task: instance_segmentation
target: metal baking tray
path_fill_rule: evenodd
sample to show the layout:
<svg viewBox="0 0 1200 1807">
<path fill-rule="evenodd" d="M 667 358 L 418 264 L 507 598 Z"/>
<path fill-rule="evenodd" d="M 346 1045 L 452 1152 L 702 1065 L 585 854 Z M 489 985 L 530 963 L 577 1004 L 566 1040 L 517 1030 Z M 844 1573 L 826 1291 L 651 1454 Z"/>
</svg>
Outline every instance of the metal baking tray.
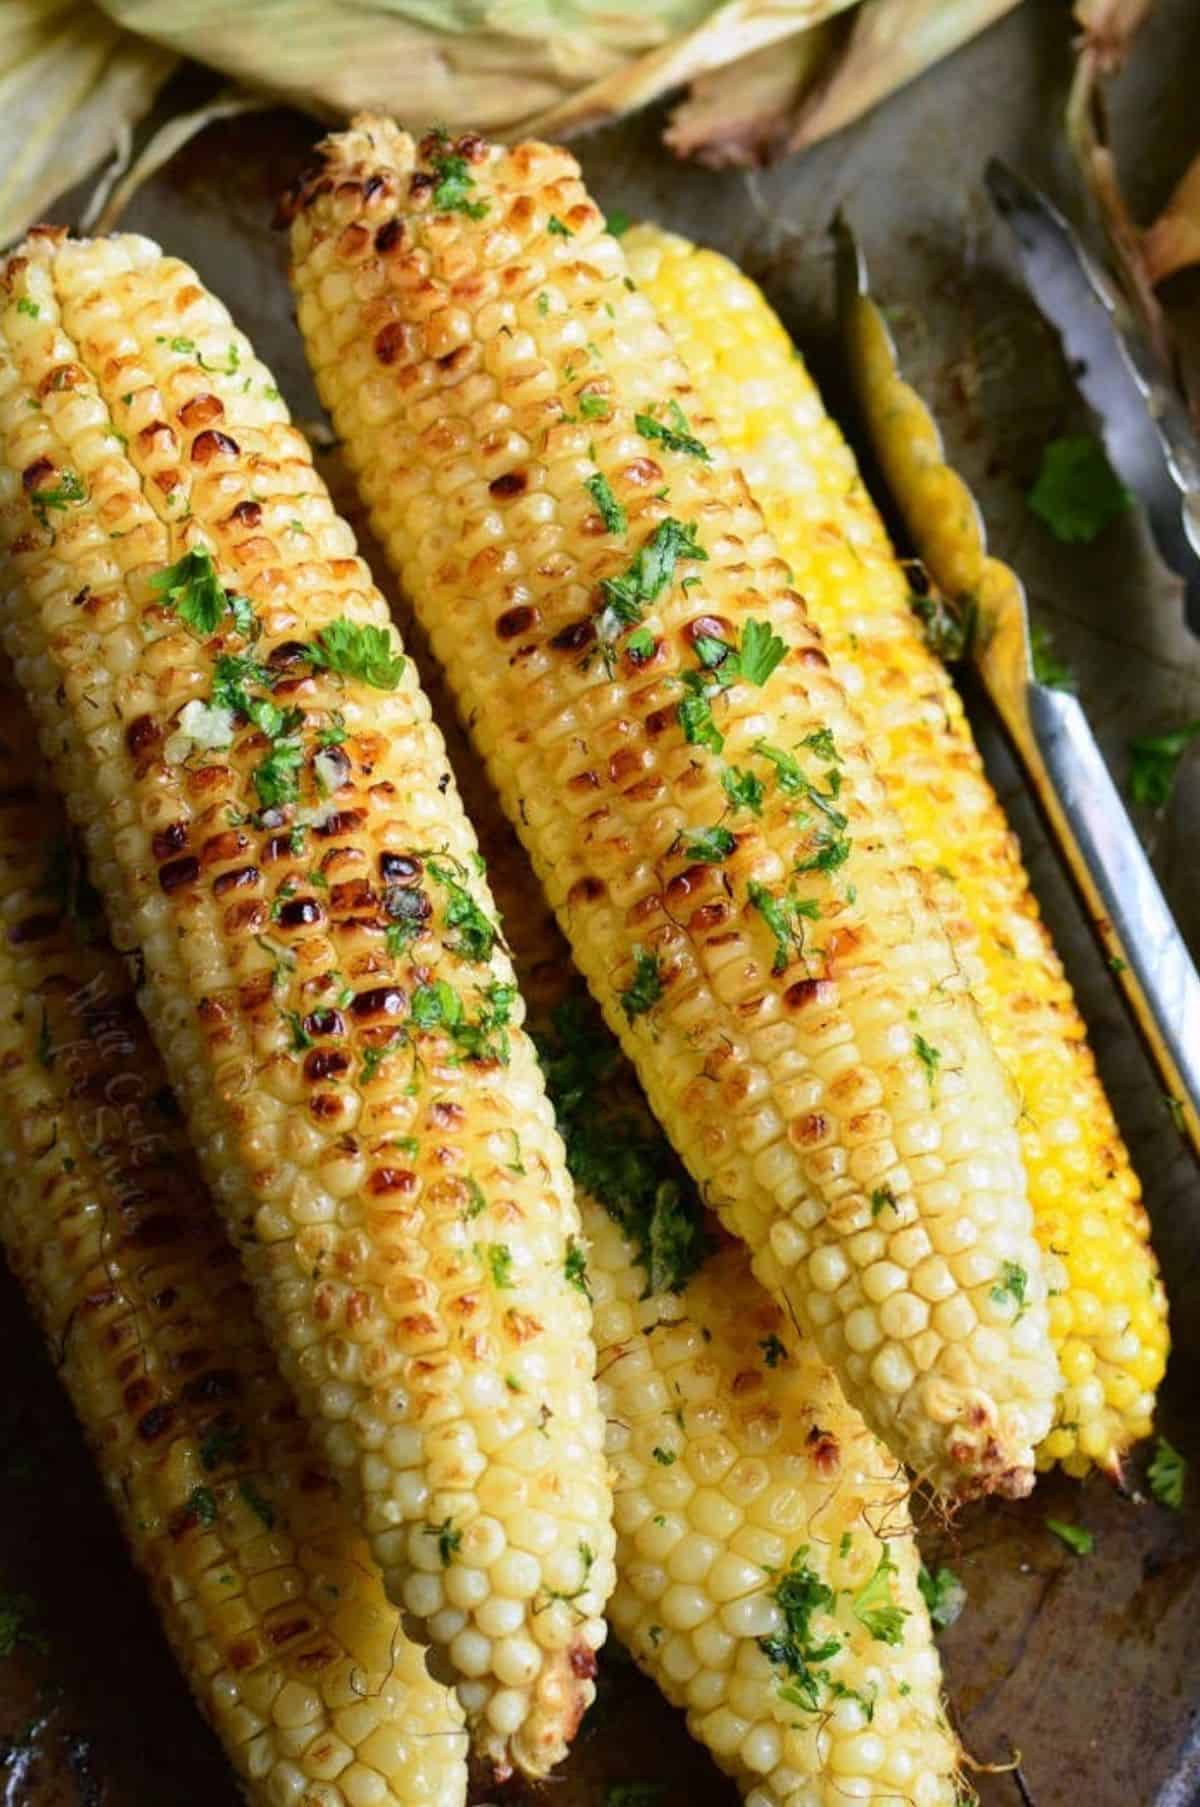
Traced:
<svg viewBox="0 0 1200 1807">
<path fill-rule="evenodd" d="M 1027 512 L 1023 498 L 1045 441 L 1083 419 L 1059 350 L 1024 294 L 981 187 L 986 156 L 997 153 L 1069 201 L 1072 187 L 1059 125 L 1069 70 L 1067 5 L 1034 0 L 854 127 L 799 159 L 768 172 L 716 174 L 678 165 L 661 150 L 655 113 L 583 140 L 579 153 L 600 202 L 654 217 L 735 256 L 764 283 L 838 406 L 827 221 L 840 204 L 860 232 L 909 373 L 935 406 L 954 457 L 985 505 L 997 551 L 1019 567 L 1058 654 L 1067 661 L 1119 777 L 1129 735 L 1200 715 L 1200 647 L 1182 628 L 1176 595 L 1135 516 L 1124 516 L 1093 548 L 1058 548 Z M 981 1765 L 1011 1765 L 974 1778 L 987 1807 L 1190 1807 L 1200 1794 L 1200 1461 L 1184 1513 L 1137 1505 L 1096 1476 L 1082 1487 L 1053 1475 L 1022 1505 L 988 1504 L 921 1531 L 927 1558 L 951 1562 L 968 1586 L 969 1606 L 942 1641 L 952 1711 L 967 1749 Z M 25 1594 L 42 1647 L 23 1644 L 0 1661 L 0 1807 L 234 1807 L 238 1789 L 177 1676 L 47 1360 L 10 1281 L 0 1280 L 0 1592 Z M 1013 769 L 982 708 L 967 700 L 1089 1023 L 1098 1059 L 1147 1195 L 1173 1306 L 1175 1349 L 1162 1404 L 1162 1427 L 1181 1450 L 1200 1458 L 1200 1184 Z M 276 195 L 302 164 L 317 128 L 282 110 L 210 128 L 140 194 L 125 222 L 193 261 L 251 334 L 299 417 L 317 414 L 284 280 L 285 246 L 268 225 Z M 737 1796 L 646 1681 L 613 1650 L 605 1655 L 599 1696 L 564 1774 L 540 1792 L 557 1807 L 601 1807 L 611 1783 L 660 1781 L 662 1807 L 731 1807 Z M 1194 85 L 1183 72 L 1200 67 L 1200 10 L 1193 0 L 1162 0 L 1113 99 L 1115 136 L 1131 171 L 1134 208 L 1159 205 L 1195 143 Z M 1144 822 L 1169 897 L 1192 946 L 1200 946 L 1200 761 L 1183 771 L 1166 819 Z M 1095 1535 L 1095 1554 L 1079 1560 L 1044 1530 L 1048 1514 L 1084 1523 Z M 499 1795 L 481 1785 L 475 1800 L 524 1799 L 518 1783 Z"/>
</svg>

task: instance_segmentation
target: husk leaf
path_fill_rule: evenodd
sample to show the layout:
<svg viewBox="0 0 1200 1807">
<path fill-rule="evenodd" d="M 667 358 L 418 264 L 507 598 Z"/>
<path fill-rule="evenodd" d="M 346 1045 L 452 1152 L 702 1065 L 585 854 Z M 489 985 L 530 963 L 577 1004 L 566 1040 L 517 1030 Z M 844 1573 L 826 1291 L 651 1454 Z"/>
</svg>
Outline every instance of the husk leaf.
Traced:
<svg viewBox="0 0 1200 1807">
<path fill-rule="evenodd" d="M 148 110 L 178 60 L 170 51 L 125 35 L 96 7 L 73 0 L 4 0 L 0 7 L 0 248 L 12 242 L 50 211 L 58 196 L 87 175 L 109 153 L 128 146 L 132 127 Z"/>
</svg>

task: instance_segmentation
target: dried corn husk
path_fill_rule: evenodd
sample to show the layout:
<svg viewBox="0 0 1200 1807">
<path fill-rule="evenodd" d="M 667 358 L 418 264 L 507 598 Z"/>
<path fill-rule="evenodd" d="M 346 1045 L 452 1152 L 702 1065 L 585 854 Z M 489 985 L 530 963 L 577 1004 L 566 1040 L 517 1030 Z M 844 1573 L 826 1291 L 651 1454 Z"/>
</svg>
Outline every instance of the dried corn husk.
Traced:
<svg viewBox="0 0 1200 1807">
<path fill-rule="evenodd" d="M 147 112 L 178 59 L 171 51 L 123 33 L 97 7 L 74 0 L 2 0 L 0 7 L 0 249 L 21 235 L 57 198 L 112 152 L 127 155 L 133 126 Z"/>
<path fill-rule="evenodd" d="M 1016 0 L 862 0 L 843 33 L 833 22 L 780 46 L 742 57 L 694 83 L 689 97 L 675 112 L 665 138 L 671 149 L 714 166 L 761 162 L 805 148 L 841 129 L 972 38 L 1020 2 Z"/>
</svg>

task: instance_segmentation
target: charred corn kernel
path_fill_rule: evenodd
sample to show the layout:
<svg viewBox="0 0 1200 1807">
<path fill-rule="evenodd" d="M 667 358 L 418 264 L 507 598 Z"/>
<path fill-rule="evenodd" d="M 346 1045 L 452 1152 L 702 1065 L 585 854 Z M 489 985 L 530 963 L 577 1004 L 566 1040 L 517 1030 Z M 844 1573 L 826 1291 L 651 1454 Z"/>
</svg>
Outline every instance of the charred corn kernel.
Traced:
<svg viewBox="0 0 1200 1807">
<path fill-rule="evenodd" d="M 1025 1492 L 1058 1386 L 1016 1132 L 1016 1101 L 983 1034 L 956 957 L 917 877 L 851 711 L 760 517 L 647 299 L 636 291 L 567 153 L 532 143 L 506 152 L 475 139 L 412 141 L 385 121 L 370 121 L 325 145 L 324 166 L 294 197 L 294 277 L 310 360 L 391 561 L 411 597 L 591 986 L 637 1065 L 655 1111 L 729 1225 L 752 1246 L 760 1276 L 793 1305 L 875 1428 L 937 1490 Z M 894 1234 L 920 1223 L 951 1270 L 959 1314 L 924 1329 L 912 1351 L 885 1330 L 864 1278 Z M 851 1347 L 846 1328 L 854 1312 L 873 1314 L 881 1337 L 872 1350 Z"/>
<path fill-rule="evenodd" d="M 447 1675 L 466 1631 L 473 1664 L 460 1689 L 480 1749 L 539 1774 L 561 1755 L 587 1703 L 612 1572 L 612 1532 L 586 1302 L 563 1269 L 579 1217 L 473 841 L 426 704 L 367 572 L 263 366 L 189 268 L 136 236 L 75 245 L 54 234 L 34 237 L 4 265 L 0 322 L 0 537 L 9 562 L 3 630 L 102 890 L 116 900 L 121 945 L 141 949 L 147 1011 L 214 1193 L 238 1242 L 279 1358 L 357 1510 L 393 1599 L 418 1619 Z M 551 1528 L 532 1569 L 505 1567 L 513 1523 L 535 1508 Z M 496 1596 L 512 1602 L 524 1640 L 518 1662 L 479 1621 L 479 1606 Z M 568 1640 L 545 1637 L 543 1608 L 569 1570 L 574 1614 Z M 481 1598 L 448 1605 L 447 1581 L 460 1562 L 485 1573 Z M 500 1398 L 494 1376 L 521 1362 L 529 1384 Z M 528 1151 L 519 1175 L 501 1157 L 513 1134 Z"/>
<path fill-rule="evenodd" d="M 1051 1333 L 1065 1380 L 1054 1431 L 1038 1452 L 1042 1466 L 1059 1459 L 1076 1475 L 1093 1461 L 1116 1473 L 1124 1450 L 1149 1432 L 1168 1345 L 1166 1306 L 1137 1181 L 1095 1070 L 1078 1010 L 1021 865 L 1019 849 L 983 771 L 957 693 L 922 635 L 906 578 L 842 438 L 780 323 L 756 287 L 721 256 L 651 227 L 637 227 L 623 241 L 634 276 L 662 313 L 733 455 L 738 459 L 834 662 L 870 731 L 885 785 L 919 865 L 937 885 L 986 1026 L 1021 1095 L 1019 1131 L 1036 1227 L 1050 1281 Z M 1080 1395 L 1079 1383 L 1095 1373 L 1103 1397 Z"/>
<path fill-rule="evenodd" d="M 461 1807 L 466 1797 L 466 1736 L 455 1696 L 427 1674 L 423 1653 L 405 1637 L 358 1533 L 319 1462 L 255 1319 L 236 1256 L 201 1181 L 122 963 L 115 954 L 36 749 L 32 724 L 6 670 L 0 674 L 0 1156 L 0 1240 L 46 1337 L 183 1671 L 255 1803 L 302 1798 L 305 1777 L 324 1781 L 326 1807 Z"/>
</svg>

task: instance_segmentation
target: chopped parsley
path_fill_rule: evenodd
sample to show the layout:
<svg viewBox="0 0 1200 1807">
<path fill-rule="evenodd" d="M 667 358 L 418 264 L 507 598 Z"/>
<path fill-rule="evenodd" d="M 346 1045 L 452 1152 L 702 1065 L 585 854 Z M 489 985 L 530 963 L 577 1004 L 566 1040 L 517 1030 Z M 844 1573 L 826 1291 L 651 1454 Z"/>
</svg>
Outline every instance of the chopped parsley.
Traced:
<svg viewBox="0 0 1200 1807">
<path fill-rule="evenodd" d="M 1022 1266 L 1010 1260 L 1004 1260 L 1001 1265 L 1000 1279 L 991 1287 L 990 1296 L 997 1304 L 1007 1304 L 1010 1300 L 1015 1309 L 1014 1323 L 1018 1321 L 1028 1308 L 1028 1275 Z"/>
<path fill-rule="evenodd" d="M 482 1252 L 493 1284 L 497 1290 L 512 1290 L 514 1285 L 511 1271 L 513 1258 L 510 1248 L 506 1244 L 490 1243 L 482 1246 Z"/>
<path fill-rule="evenodd" d="M 897 1209 L 897 1202 L 894 1194 L 890 1186 L 884 1185 L 872 1190 L 870 1197 L 870 1206 L 872 1218 L 877 1217 L 886 1208 Z"/>
<path fill-rule="evenodd" d="M 622 1082 L 623 1062 L 593 1003 L 575 994 L 554 1012 L 551 1035 L 538 1036 L 539 1051 L 566 1150 L 568 1167 L 577 1185 L 600 1203 L 628 1237 L 646 1277 L 646 1295 L 680 1290 L 708 1253 L 701 1204 L 692 1183 L 634 1089 Z"/>
<path fill-rule="evenodd" d="M 174 564 L 154 574 L 150 579 L 150 586 L 163 598 L 163 606 L 173 609 L 190 629 L 201 638 L 215 633 L 227 611 L 232 612 L 238 629 L 245 634 L 253 629 L 253 615 L 248 599 L 226 592 L 220 582 L 210 553 L 205 547 L 193 547 Z"/>
<path fill-rule="evenodd" d="M 1200 734 L 1200 717 L 1167 732 L 1137 736 L 1129 741 L 1131 760 L 1129 776 L 1129 793 L 1133 801 L 1156 808 L 1163 808 L 1169 800 L 1181 761 L 1188 749 Z"/>
<path fill-rule="evenodd" d="M 1030 507 L 1057 539 L 1065 543 L 1085 543 L 1094 540 L 1111 521 L 1130 506 L 1130 494 L 1114 474 L 1101 444 L 1090 434 L 1062 437 L 1048 443 L 1044 449 L 1038 476 L 1027 498 Z"/>
<path fill-rule="evenodd" d="M 599 614 L 597 629 L 601 641 L 612 643 L 624 627 L 637 625 L 641 621 L 644 605 L 654 600 L 672 583 L 679 560 L 706 561 L 708 555 L 697 542 L 695 526 L 669 516 L 658 523 L 622 576 L 603 579 L 600 588 L 605 603 Z"/>
<path fill-rule="evenodd" d="M 893 1603 L 890 1578 L 898 1572 L 896 1565 L 891 1561 L 885 1541 L 876 1570 L 860 1591 L 854 1595 L 852 1602 L 853 1615 L 865 1626 L 875 1640 L 894 1646 L 902 1643 L 904 1621 L 909 1615 L 908 1610 Z"/>
<path fill-rule="evenodd" d="M 619 238 L 628 230 L 632 223 L 631 215 L 619 208 L 611 211 L 605 219 L 605 229 L 614 237 Z"/>
<path fill-rule="evenodd" d="M 772 1334 L 758 1342 L 758 1346 L 763 1353 L 765 1363 L 768 1368 L 774 1369 L 782 1362 L 786 1361 L 787 1355 L 786 1347 L 776 1335 Z"/>
<path fill-rule="evenodd" d="M 716 724 L 712 712 L 710 699 L 717 691 L 718 686 L 706 683 L 703 673 L 690 671 L 683 674 L 682 681 L 688 693 L 677 705 L 677 717 L 687 742 L 701 746 L 718 755 L 723 751 L 724 738 Z"/>
<path fill-rule="evenodd" d="M 655 1461 L 660 1465 L 666 1467 L 673 1465 L 677 1459 L 676 1453 L 657 1445 L 653 1449 L 652 1454 Z"/>
<path fill-rule="evenodd" d="M 491 983 L 480 993 L 481 1005 L 479 1015 L 473 1019 L 466 1017 L 461 997 L 442 979 L 418 986 L 413 992 L 410 1005 L 410 1020 L 417 1030 L 445 1029 L 464 1058 L 507 1064 L 510 1052 L 507 1028 L 517 996 L 517 986 L 497 981 Z"/>
<path fill-rule="evenodd" d="M 487 198 L 472 198 L 470 192 L 475 186 L 466 158 L 455 154 L 444 154 L 433 159 L 433 172 L 437 180 L 432 193 L 432 205 L 438 210 L 444 212 L 459 212 L 474 220 L 482 219 L 488 211 L 490 203 Z"/>
<path fill-rule="evenodd" d="M 786 655 L 787 644 L 773 632 L 768 623 L 749 619 L 743 628 L 739 659 L 741 675 L 745 680 L 758 686 L 763 686 Z"/>
<path fill-rule="evenodd" d="M 453 938 L 448 944 L 455 953 L 467 960 L 482 963 L 491 957 L 499 932 L 467 889 L 446 865 L 430 859 L 428 866 L 430 876 L 447 891 L 447 901 L 444 918 L 445 926 Z M 401 895 L 406 888 L 400 887 Z"/>
<path fill-rule="evenodd" d="M 468 1176 L 465 1181 L 469 1202 L 462 1215 L 468 1221 L 474 1220 L 487 1209 L 487 1199 L 477 1179 L 472 1176 Z"/>
<path fill-rule="evenodd" d="M 566 238 L 571 238 L 575 235 L 572 230 L 565 225 L 556 215 L 551 215 L 547 222 L 547 230 L 550 234 Z"/>
<path fill-rule="evenodd" d="M 936 1629 L 946 1629 L 957 1620 L 966 1604 L 967 1592 L 961 1580 L 950 1568 L 942 1566 L 931 1572 L 922 1563 L 918 1577 L 918 1585 L 929 1612 L 932 1623 Z"/>
<path fill-rule="evenodd" d="M 719 863 L 732 853 L 736 845 L 736 837 L 728 830 L 719 825 L 707 828 L 682 831 L 683 852 L 688 859 L 704 863 Z"/>
<path fill-rule="evenodd" d="M 821 826 L 813 837 L 814 851 L 806 858 L 796 864 L 795 871 L 800 874 L 818 871 L 828 875 L 839 869 L 850 856 L 850 841 L 844 834 Z"/>
<path fill-rule="evenodd" d="M 911 589 L 908 598 L 910 608 L 922 624 L 922 635 L 928 648 L 944 662 L 953 663 L 965 657 L 972 641 L 976 619 L 975 608 L 969 603 L 952 602 L 939 591 L 931 588 L 923 594 Z"/>
<path fill-rule="evenodd" d="M 1048 1516 L 1044 1522 L 1047 1529 L 1077 1556 L 1083 1557 L 1093 1553 L 1095 1540 L 1091 1532 L 1080 1526 L 1072 1525 Z"/>
<path fill-rule="evenodd" d="M 591 496 L 607 530 L 616 533 L 626 532 L 628 523 L 626 511 L 617 500 L 607 479 L 602 472 L 598 471 L 584 481 L 584 486 Z"/>
<path fill-rule="evenodd" d="M 579 418 L 586 420 L 608 420 L 611 410 L 611 402 L 607 396 L 594 390 L 587 390 L 579 396 Z"/>
<path fill-rule="evenodd" d="M 49 527 L 48 510 L 64 511 L 71 505 L 81 503 L 87 499 L 87 491 L 80 477 L 72 471 L 63 471 L 57 485 L 32 491 L 29 498 L 31 506 L 43 530 Z"/>
<path fill-rule="evenodd" d="M 1158 1435 L 1155 1440 L 1154 1454 L 1147 1472 L 1147 1478 L 1153 1498 L 1160 1504 L 1178 1512 L 1182 1509 L 1188 1466 L 1187 1459 L 1169 1443 L 1165 1437 Z"/>
<path fill-rule="evenodd" d="M 802 955 L 804 946 L 803 922 L 820 920 L 821 906 L 818 900 L 798 898 L 790 894 L 779 897 L 767 887 L 752 881 L 747 892 L 749 903 L 761 916 L 774 937 L 776 950 L 771 971 L 777 975 L 784 972 L 793 957 Z"/>
<path fill-rule="evenodd" d="M 725 767 L 721 774 L 721 785 L 731 807 L 735 809 L 743 808 L 760 817 L 765 793 L 761 781 L 750 771 L 735 767 Z"/>
<path fill-rule="evenodd" d="M 396 689 L 406 665 L 405 656 L 394 651 L 392 638 L 387 629 L 369 624 L 356 624 L 342 616 L 319 631 L 316 642 L 310 647 L 309 656 L 314 664 L 358 679 L 376 688 L 387 691 Z"/>
<path fill-rule="evenodd" d="M 640 628 L 631 634 L 626 643 L 626 653 L 631 657 L 637 660 L 643 660 L 651 656 L 655 647 L 655 640 L 651 631 L 647 628 Z"/>
<path fill-rule="evenodd" d="M 942 1060 L 941 1051 L 931 1045 L 919 1032 L 913 1035 L 913 1049 L 925 1072 L 927 1081 L 932 1092 Z"/>
<path fill-rule="evenodd" d="M 630 1023 L 651 1009 L 664 996 L 658 957 L 637 946 L 634 950 L 634 972 L 630 983 L 619 995 L 619 1001 Z"/>
<path fill-rule="evenodd" d="M 592 1295 L 587 1268 L 586 1254 L 582 1245 L 573 1236 L 568 1239 L 567 1251 L 564 1262 L 564 1272 L 567 1282 L 590 1299 Z"/>
<path fill-rule="evenodd" d="M 435 1538 L 437 1542 L 440 1559 L 443 1567 L 449 1567 L 453 1557 L 461 1545 L 463 1533 L 461 1529 L 454 1528 L 452 1518 L 448 1517 L 436 1526 L 427 1523 L 424 1528 L 427 1534 Z"/>
<path fill-rule="evenodd" d="M 836 1636 L 818 1637 L 812 1624 L 816 1613 L 833 1611 L 835 1595 L 804 1562 L 810 1546 L 803 1545 L 794 1552 L 787 1570 L 779 1577 L 771 1596 L 784 1618 L 783 1632 L 757 1639 L 759 1647 L 771 1663 L 785 1670 L 788 1681 L 780 1690 L 782 1699 L 814 1712 L 820 1705 L 819 1685 L 828 1677 L 816 1671 L 815 1665 L 827 1662 L 842 1650 L 842 1640 Z"/>
<path fill-rule="evenodd" d="M 38 318 L 40 314 L 40 305 L 27 297 L 21 297 L 17 302 L 17 312 L 32 318 Z"/>
<path fill-rule="evenodd" d="M 275 742 L 266 758 L 254 769 L 253 777 L 259 800 L 264 809 L 278 807 L 297 800 L 299 796 L 298 772 L 304 762 L 304 751 L 300 742 L 292 739 L 280 739 Z"/>
<path fill-rule="evenodd" d="M 285 1019 L 289 1026 L 291 1036 L 290 1047 L 293 1052 L 305 1051 L 313 1046 L 313 1038 L 304 1027 L 303 1019 L 297 1011 L 291 1010 L 284 1013 Z"/>
<path fill-rule="evenodd" d="M 660 443 L 668 449 L 695 457 L 706 463 L 712 461 L 709 451 L 704 443 L 690 432 L 688 421 L 677 401 L 672 398 L 666 405 L 667 422 L 660 421 L 650 414 L 635 413 L 635 428 L 643 438 Z"/>
</svg>

